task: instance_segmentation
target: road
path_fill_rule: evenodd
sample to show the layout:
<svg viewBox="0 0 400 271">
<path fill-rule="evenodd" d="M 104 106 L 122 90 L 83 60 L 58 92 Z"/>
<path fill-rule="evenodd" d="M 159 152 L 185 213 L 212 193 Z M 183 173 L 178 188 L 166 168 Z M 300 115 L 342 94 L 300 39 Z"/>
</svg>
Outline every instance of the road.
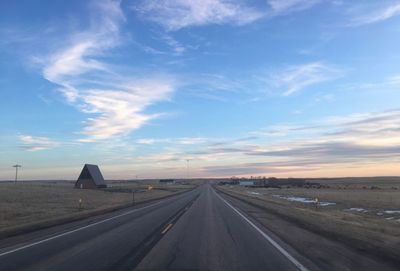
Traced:
<svg viewBox="0 0 400 271">
<path fill-rule="evenodd" d="M 258 226 L 223 198 L 209 185 L 202 185 L 194 190 L 180 195 L 143 205 L 99 219 L 50 232 L 22 240 L 12 246 L 0 248 L 0 270 L 75 270 L 189 270 L 307 270 L 299 260 L 300 256 L 295 252 L 273 240 Z"/>
<path fill-rule="evenodd" d="M 265 237 L 258 226 L 250 221 L 218 194 L 214 190 L 210 185 L 202 185 L 194 190 L 180 195 L 133 208 L 106 218 L 54 232 L 47 236 L 44 234 L 10 247 L 0 248 L 0 270 L 76 270 L 166 270 L 297 270 L 306 270 L 299 261 L 278 244 Z"/>
<path fill-rule="evenodd" d="M 289 260 L 290 254 L 283 254 L 266 239 L 259 231 L 236 211 L 208 185 L 203 188 L 199 198 L 164 238 L 160 240 L 142 261 L 136 269 L 141 270 L 227 270 L 307 270 L 295 259 Z"/>
</svg>

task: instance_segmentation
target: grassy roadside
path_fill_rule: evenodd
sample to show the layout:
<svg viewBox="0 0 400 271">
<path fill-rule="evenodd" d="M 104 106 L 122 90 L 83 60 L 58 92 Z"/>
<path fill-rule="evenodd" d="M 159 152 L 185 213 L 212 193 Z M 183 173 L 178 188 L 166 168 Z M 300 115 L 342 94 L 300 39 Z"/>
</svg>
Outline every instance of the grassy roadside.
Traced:
<svg viewBox="0 0 400 271">
<path fill-rule="evenodd" d="M 190 185 L 182 186 L 177 185 L 173 186 L 159 186 L 153 185 L 153 189 L 149 191 L 145 185 L 114 186 L 109 190 L 86 190 L 74 189 L 71 185 L 63 183 L 53 184 L 39 184 L 35 183 L 27 184 L 0 184 L 0 239 L 6 237 L 65 223 L 105 213 L 133 205 L 133 194 L 128 192 L 127 188 L 136 190 L 134 197 L 135 204 L 162 198 L 177 194 L 193 188 L 194 186 Z M 82 202 L 81 207 L 79 203 L 80 199 Z"/>
<path fill-rule="evenodd" d="M 329 211 L 317 210 L 307 207 L 303 208 L 298 205 L 287 202 L 283 202 L 269 197 L 253 196 L 243 191 L 227 187 L 219 186 L 215 187 L 220 191 L 280 217 L 300 227 L 329 238 L 333 240 L 337 240 L 354 248 L 393 262 L 399 263 L 400 259 L 400 230 L 398 225 L 360 215 L 338 211 L 333 209 Z"/>
</svg>

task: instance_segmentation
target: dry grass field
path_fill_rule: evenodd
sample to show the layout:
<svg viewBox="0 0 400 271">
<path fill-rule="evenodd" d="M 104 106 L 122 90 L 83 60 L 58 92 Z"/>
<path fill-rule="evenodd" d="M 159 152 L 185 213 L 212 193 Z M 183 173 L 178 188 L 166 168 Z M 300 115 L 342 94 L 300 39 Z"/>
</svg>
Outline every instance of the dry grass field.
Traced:
<svg viewBox="0 0 400 271">
<path fill-rule="evenodd" d="M 364 183 L 358 179 L 356 183 L 334 180 L 321 182 L 326 188 L 298 188 L 294 187 L 274 188 L 253 188 L 234 185 L 217 186 L 221 190 L 236 196 L 305 228 L 345 242 L 359 249 L 373 251 L 380 254 L 386 254 L 392 257 L 400 257 L 400 181 L 386 183 L 368 180 Z M 320 205 L 316 207 L 313 200 L 319 198 Z"/>
<path fill-rule="evenodd" d="M 192 185 L 159 185 L 158 182 L 142 182 L 138 181 L 133 183 L 121 182 L 112 183 L 110 188 L 96 190 L 74 189 L 72 182 L 46 182 L 4 183 L 0 183 L 0 231 L 3 230 L 48 220 L 106 209 L 132 203 L 132 195 L 131 190 L 135 190 L 135 201 L 136 203 L 146 200 L 158 198 L 180 192 L 195 187 Z M 82 199 L 82 208 L 79 210 L 79 200 Z M 148 185 L 152 185 L 153 189 L 148 191 Z"/>
</svg>

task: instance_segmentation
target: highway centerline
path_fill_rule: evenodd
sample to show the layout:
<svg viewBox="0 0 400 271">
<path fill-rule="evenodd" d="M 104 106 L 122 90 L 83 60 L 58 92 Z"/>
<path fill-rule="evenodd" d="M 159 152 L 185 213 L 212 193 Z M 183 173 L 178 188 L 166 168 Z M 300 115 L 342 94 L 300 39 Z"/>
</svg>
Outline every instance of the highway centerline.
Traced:
<svg viewBox="0 0 400 271">
<path fill-rule="evenodd" d="M 234 211 L 249 224 L 257 231 L 272 245 L 283 255 L 291 262 L 300 270 L 303 271 L 307 271 L 309 270 L 305 267 L 298 261 L 287 251 L 282 247 L 263 231 L 239 211 L 227 201 L 224 199 L 213 189 L 213 191 L 220 200 L 221 200 Z"/>
<path fill-rule="evenodd" d="M 171 223 L 169 224 L 168 224 L 166 228 L 162 231 L 162 234 L 164 234 L 174 225 Z"/>
</svg>

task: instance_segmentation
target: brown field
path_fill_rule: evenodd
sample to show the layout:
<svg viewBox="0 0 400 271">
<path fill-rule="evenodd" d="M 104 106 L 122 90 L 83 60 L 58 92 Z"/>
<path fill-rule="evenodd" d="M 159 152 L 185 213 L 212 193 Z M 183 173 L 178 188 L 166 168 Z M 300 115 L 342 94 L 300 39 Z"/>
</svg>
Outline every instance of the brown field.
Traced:
<svg viewBox="0 0 400 271">
<path fill-rule="evenodd" d="M 146 200 L 159 198 L 193 188 L 195 186 L 190 184 L 184 185 L 179 184 L 169 185 L 160 185 L 155 181 L 117 182 L 111 183 L 109 188 L 96 190 L 78 189 L 73 188 L 74 183 L 63 181 L 58 182 L 34 181 L 36 182 L 6 183 L 0 183 L 0 231 L 44 221 L 86 213 L 114 207 L 126 205 L 132 203 L 132 190 L 136 191 L 134 197 L 136 203 Z M 82 201 L 81 209 L 79 209 L 79 202 L 80 198 Z M 153 186 L 152 191 L 147 189 L 149 185 Z"/>
<path fill-rule="evenodd" d="M 393 258 L 400 257 L 400 202 L 400 180 L 386 182 L 368 179 L 364 182 L 360 179 L 355 180 L 349 179 L 347 180 L 330 180 L 320 181 L 324 188 L 298 188 L 294 187 L 272 188 L 255 188 L 233 185 L 217 186 L 223 191 L 236 196 L 290 221 L 299 226 L 344 242 L 358 249 L 367 250 L 380 254 L 384 254 Z M 325 202 L 335 203 L 334 205 L 318 206 L 314 203 L 306 203 L 299 201 L 289 201 L 287 197 L 303 197 L 309 199 L 318 198 L 320 203 Z M 349 209 L 351 208 L 363 208 L 361 209 Z"/>
</svg>

